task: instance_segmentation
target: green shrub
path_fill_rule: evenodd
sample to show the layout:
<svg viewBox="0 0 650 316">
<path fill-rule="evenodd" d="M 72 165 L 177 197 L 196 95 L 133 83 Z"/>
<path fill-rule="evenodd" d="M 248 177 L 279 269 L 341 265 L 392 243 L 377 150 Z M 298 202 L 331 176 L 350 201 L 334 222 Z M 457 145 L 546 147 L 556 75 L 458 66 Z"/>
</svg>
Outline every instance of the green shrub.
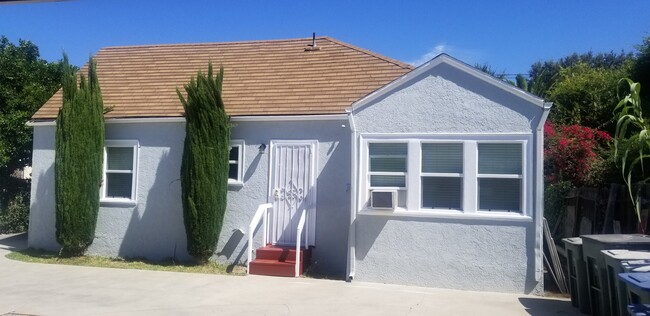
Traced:
<svg viewBox="0 0 650 316">
<path fill-rule="evenodd" d="M 215 251 L 226 208 L 227 183 L 228 179 L 230 126 L 229 118 L 225 111 L 222 96 L 223 66 L 214 78 L 212 64 L 209 64 L 207 76 L 199 71 L 196 78 L 192 78 L 189 84 L 183 85 L 187 94 L 186 100 L 177 88 L 177 92 L 185 111 L 186 125 L 186 131 L 181 169 L 181 180 L 183 211 L 188 253 L 194 257 L 197 262 L 206 263 Z"/>
<path fill-rule="evenodd" d="M 564 217 L 566 209 L 566 196 L 573 187 L 573 185 L 568 181 L 560 181 L 546 186 L 544 196 L 544 215 L 548 222 L 550 228 L 553 229 Z"/>
<path fill-rule="evenodd" d="M 24 232 L 28 229 L 29 215 L 29 197 L 24 194 L 18 194 L 9 201 L 6 209 L 0 213 L 0 233 L 17 233 Z"/>
<path fill-rule="evenodd" d="M 102 179 L 104 136 L 104 107 L 95 68 L 95 64 L 91 57 L 88 64 L 88 79 L 82 75 L 77 88 L 77 78 L 73 69 L 68 63 L 68 57 L 64 55 L 63 104 L 59 112 L 56 123 L 55 189 L 56 213 L 56 239 L 62 247 L 61 254 L 73 256 L 81 255 L 94 240 L 96 223 L 99 206 L 99 190 Z"/>
</svg>

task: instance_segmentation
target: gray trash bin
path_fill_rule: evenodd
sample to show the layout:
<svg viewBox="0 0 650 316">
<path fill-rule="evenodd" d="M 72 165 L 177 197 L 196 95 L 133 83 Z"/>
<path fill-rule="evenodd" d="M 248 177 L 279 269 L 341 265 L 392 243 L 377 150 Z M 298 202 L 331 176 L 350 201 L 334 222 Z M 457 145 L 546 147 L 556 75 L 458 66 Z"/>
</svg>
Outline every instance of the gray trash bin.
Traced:
<svg viewBox="0 0 650 316">
<path fill-rule="evenodd" d="M 609 287 L 607 283 L 607 273 L 604 256 L 601 251 L 612 249 L 622 249 L 637 250 L 650 249 L 650 239 L 647 235 L 631 234 L 605 234 L 601 235 L 581 235 L 583 243 L 583 256 L 586 266 L 591 314 L 599 316 L 603 316 L 611 314 L 609 299 Z"/>
<path fill-rule="evenodd" d="M 643 260 L 629 260 L 623 261 L 622 260 L 621 265 L 623 269 L 623 272 L 629 273 L 632 272 L 650 272 L 650 260 L 645 259 Z"/>
<path fill-rule="evenodd" d="M 622 262 L 625 260 L 637 260 L 650 259 L 650 252 L 644 251 L 636 251 L 617 249 L 619 250 L 603 250 L 607 272 L 607 280 L 609 296 L 610 311 L 610 315 L 623 316 L 627 314 L 627 295 L 625 283 L 618 278 L 619 273 L 627 272 L 623 269 Z"/>
<path fill-rule="evenodd" d="M 590 309 L 587 278 L 585 262 L 583 259 L 582 242 L 582 238 L 578 237 L 566 238 L 562 240 L 564 242 L 567 256 L 568 270 L 569 289 L 571 296 L 571 301 L 573 306 L 578 307 L 581 312 L 585 313 L 589 313 Z"/>
</svg>

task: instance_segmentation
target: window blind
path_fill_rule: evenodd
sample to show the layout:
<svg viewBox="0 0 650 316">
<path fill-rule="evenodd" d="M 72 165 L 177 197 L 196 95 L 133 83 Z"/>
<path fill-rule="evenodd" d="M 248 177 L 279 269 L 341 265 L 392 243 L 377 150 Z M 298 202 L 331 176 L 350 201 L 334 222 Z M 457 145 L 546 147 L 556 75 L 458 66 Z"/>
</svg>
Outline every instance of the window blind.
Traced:
<svg viewBox="0 0 650 316">
<path fill-rule="evenodd" d="M 513 174 L 522 175 L 522 145 L 518 143 L 478 143 L 478 172 L 481 174 Z"/>
<path fill-rule="evenodd" d="M 521 212 L 521 179 L 484 178 L 478 178 L 479 194 L 479 210 L 498 211 L 502 211 Z"/>
<path fill-rule="evenodd" d="M 106 196 L 112 198 L 132 198 L 131 194 L 132 192 L 132 173 L 107 173 L 106 178 L 107 184 L 106 182 L 107 187 Z"/>
<path fill-rule="evenodd" d="M 462 183 L 462 178 L 458 177 L 422 177 L 422 207 L 427 208 L 450 209 L 461 209 Z"/>
<path fill-rule="evenodd" d="M 463 144 L 459 143 L 424 143 L 422 146 L 422 172 L 429 173 L 463 173 Z"/>
<path fill-rule="evenodd" d="M 406 179 L 405 181 L 405 176 L 393 175 L 371 175 L 370 180 L 370 185 L 373 187 L 405 187 Z"/>
<path fill-rule="evenodd" d="M 133 171 L 133 147 L 107 147 L 107 170 L 126 170 Z"/>
</svg>

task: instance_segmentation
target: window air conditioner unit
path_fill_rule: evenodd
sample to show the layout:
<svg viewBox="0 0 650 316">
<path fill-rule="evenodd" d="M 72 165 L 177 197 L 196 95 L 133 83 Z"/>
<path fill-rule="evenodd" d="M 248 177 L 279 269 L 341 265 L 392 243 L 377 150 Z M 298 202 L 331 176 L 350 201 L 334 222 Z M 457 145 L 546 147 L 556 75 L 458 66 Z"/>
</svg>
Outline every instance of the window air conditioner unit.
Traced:
<svg viewBox="0 0 650 316">
<path fill-rule="evenodd" d="M 370 205 L 372 209 L 376 209 L 393 210 L 396 208 L 397 202 L 397 190 L 371 190 Z"/>
</svg>

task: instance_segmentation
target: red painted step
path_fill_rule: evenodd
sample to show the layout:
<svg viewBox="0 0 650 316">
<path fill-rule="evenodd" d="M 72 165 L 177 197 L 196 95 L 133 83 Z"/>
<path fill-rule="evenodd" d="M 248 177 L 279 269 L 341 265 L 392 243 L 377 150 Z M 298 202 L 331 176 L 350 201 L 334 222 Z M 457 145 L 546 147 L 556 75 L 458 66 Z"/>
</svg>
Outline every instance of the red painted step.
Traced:
<svg viewBox="0 0 650 316">
<path fill-rule="evenodd" d="M 268 245 L 267 246 L 258 248 L 256 251 L 256 257 L 250 264 L 250 274 L 276 276 L 284 276 L 291 277 L 295 276 L 295 262 L 296 254 L 295 247 L 283 247 Z M 300 276 L 308 265 L 311 257 L 311 249 L 301 249 L 300 255 L 301 259 L 299 272 Z"/>
</svg>

